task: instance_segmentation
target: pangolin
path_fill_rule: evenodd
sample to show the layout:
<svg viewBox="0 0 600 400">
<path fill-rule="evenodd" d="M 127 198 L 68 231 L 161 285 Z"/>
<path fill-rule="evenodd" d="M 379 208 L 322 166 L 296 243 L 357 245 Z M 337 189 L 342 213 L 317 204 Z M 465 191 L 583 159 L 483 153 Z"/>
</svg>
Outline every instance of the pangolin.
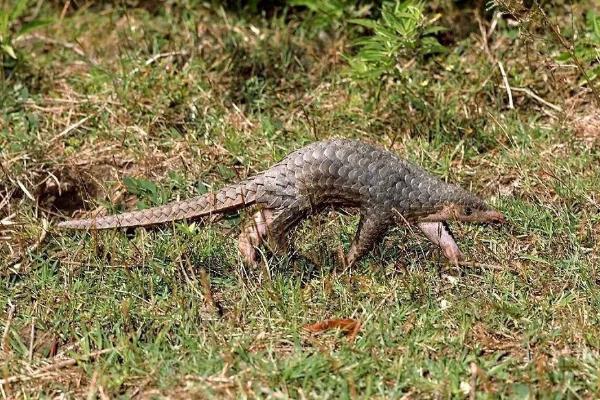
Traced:
<svg viewBox="0 0 600 400">
<path fill-rule="evenodd" d="M 289 233 L 305 218 L 328 207 L 351 207 L 359 210 L 360 216 L 357 232 L 343 261 L 349 266 L 369 252 L 394 225 L 416 224 L 428 239 L 441 247 L 444 254 L 452 263 L 458 264 L 462 255 L 446 225 L 445 221 L 488 222 L 504 222 L 504 215 L 491 208 L 476 196 L 458 186 L 446 183 L 417 166 L 382 148 L 357 140 L 335 139 L 314 142 L 290 154 L 267 170 L 218 191 L 152 208 L 96 218 L 67 220 L 58 224 L 59 228 L 82 229 L 102 229 L 124 227 L 144 226 L 229 212 L 252 206 L 258 208 L 251 221 L 243 227 L 238 242 L 240 253 L 246 262 L 256 264 L 259 259 L 258 247 L 264 243 L 274 254 L 289 252 Z"/>
</svg>

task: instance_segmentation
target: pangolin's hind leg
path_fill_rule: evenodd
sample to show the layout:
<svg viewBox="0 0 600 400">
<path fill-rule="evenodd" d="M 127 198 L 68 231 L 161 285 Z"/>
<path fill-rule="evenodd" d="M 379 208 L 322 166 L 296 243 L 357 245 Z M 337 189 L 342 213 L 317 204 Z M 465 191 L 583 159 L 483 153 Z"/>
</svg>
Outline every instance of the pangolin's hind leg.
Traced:
<svg viewBox="0 0 600 400">
<path fill-rule="evenodd" d="M 450 232 L 443 222 L 428 222 L 424 223 L 419 223 L 418 226 L 428 239 L 440 246 L 445 256 L 450 262 L 456 266 L 458 266 L 459 262 L 463 257 L 463 256 Z"/>
<path fill-rule="evenodd" d="M 387 232 L 391 226 L 390 221 L 393 219 L 388 215 L 374 213 L 364 212 L 361 215 L 356 234 L 346 257 L 345 263 L 347 267 L 351 266 L 357 261 L 371 250 L 381 239 Z"/>
<path fill-rule="evenodd" d="M 243 228 L 238 240 L 238 247 L 243 260 L 250 265 L 258 265 L 259 255 L 257 248 L 263 243 L 269 232 L 269 226 L 272 222 L 274 217 L 273 210 L 267 209 L 263 209 L 254 214 L 251 221 Z"/>
<path fill-rule="evenodd" d="M 283 211 L 268 209 L 264 209 L 257 212 L 253 215 L 253 219 L 242 231 L 239 237 L 238 244 L 239 249 L 244 261 L 252 265 L 257 265 L 259 258 L 258 246 L 265 244 L 272 253 L 278 255 L 284 255 L 289 249 L 288 233 L 301 217 L 294 212 L 289 210 Z"/>
</svg>

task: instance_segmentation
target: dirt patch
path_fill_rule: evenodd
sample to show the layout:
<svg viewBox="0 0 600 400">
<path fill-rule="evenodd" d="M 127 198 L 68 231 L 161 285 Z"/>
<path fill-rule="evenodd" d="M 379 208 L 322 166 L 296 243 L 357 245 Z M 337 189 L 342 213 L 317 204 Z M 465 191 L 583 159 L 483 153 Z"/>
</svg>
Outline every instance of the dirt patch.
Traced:
<svg viewBox="0 0 600 400">
<path fill-rule="evenodd" d="M 523 356 L 525 351 L 522 346 L 520 338 L 501 333 L 500 331 L 491 329 L 483 323 L 476 323 L 471 330 L 469 334 L 469 340 L 472 345 L 479 346 L 484 353 L 505 352 L 517 357 Z"/>
<path fill-rule="evenodd" d="M 573 117 L 572 122 L 576 136 L 584 142 L 590 148 L 600 145 L 600 112 L 591 113 Z"/>
<path fill-rule="evenodd" d="M 106 182 L 112 175 L 113 167 L 105 165 L 99 165 L 84 169 L 80 169 L 72 167 L 56 170 L 48 170 L 47 176 L 37 187 L 36 196 L 41 207 L 55 214 L 72 216 L 75 212 L 86 208 L 86 202 L 92 199 L 101 197 L 104 192 L 101 182 Z"/>
</svg>

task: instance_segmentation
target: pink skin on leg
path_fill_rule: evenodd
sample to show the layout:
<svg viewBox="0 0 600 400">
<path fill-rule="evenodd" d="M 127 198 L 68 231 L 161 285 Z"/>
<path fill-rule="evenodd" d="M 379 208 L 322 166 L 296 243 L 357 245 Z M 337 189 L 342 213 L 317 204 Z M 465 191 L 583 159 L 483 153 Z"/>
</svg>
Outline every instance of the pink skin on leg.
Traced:
<svg viewBox="0 0 600 400">
<path fill-rule="evenodd" d="M 446 258 L 454 265 L 458 266 L 459 261 L 463 258 L 462 254 L 450 233 L 448 231 L 441 222 L 424 222 L 418 224 L 418 226 L 428 239 L 441 247 Z"/>
<path fill-rule="evenodd" d="M 251 265 L 257 265 L 257 252 L 254 246 L 258 246 L 260 243 L 260 239 L 252 227 L 248 227 L 243 230 L 239 237 L 238 242 L 238 246 L 240 254 L 245 262 Z"/>
<path fill-rule="evenodd" d="M 238 243 L 238 247 L 243 259 L 248 263 L 252 265 L 258 264 L 258 253 L 256 247 L 260 246 L 268 234 L 269 229 L 268 228 L 273 219 L 272 211 L 265 209 L 254 214 L 252 223 L 245 227 L 239 237 Z"/>
</svg>

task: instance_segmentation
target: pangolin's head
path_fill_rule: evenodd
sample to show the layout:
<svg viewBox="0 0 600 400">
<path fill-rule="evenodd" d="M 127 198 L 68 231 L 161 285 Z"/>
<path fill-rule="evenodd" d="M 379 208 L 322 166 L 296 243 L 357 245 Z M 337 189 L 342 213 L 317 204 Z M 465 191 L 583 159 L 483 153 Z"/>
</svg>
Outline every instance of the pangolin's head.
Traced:
<svg viewBox="0 0 600 400">
<path fill-rule="evenodd" d="M 487 223 L 501 223 L 505 221 L 504 215 L 500 212 L 490 207 L 482 200 L 476 196 L 458 186 L 444 183 L 442 183 L 434 195 L 436 205 L 434 210 L 430 213 L 419 218 L 419 221 L 425 222 L 448 221 L 457 221 Z"/>
</svg>

